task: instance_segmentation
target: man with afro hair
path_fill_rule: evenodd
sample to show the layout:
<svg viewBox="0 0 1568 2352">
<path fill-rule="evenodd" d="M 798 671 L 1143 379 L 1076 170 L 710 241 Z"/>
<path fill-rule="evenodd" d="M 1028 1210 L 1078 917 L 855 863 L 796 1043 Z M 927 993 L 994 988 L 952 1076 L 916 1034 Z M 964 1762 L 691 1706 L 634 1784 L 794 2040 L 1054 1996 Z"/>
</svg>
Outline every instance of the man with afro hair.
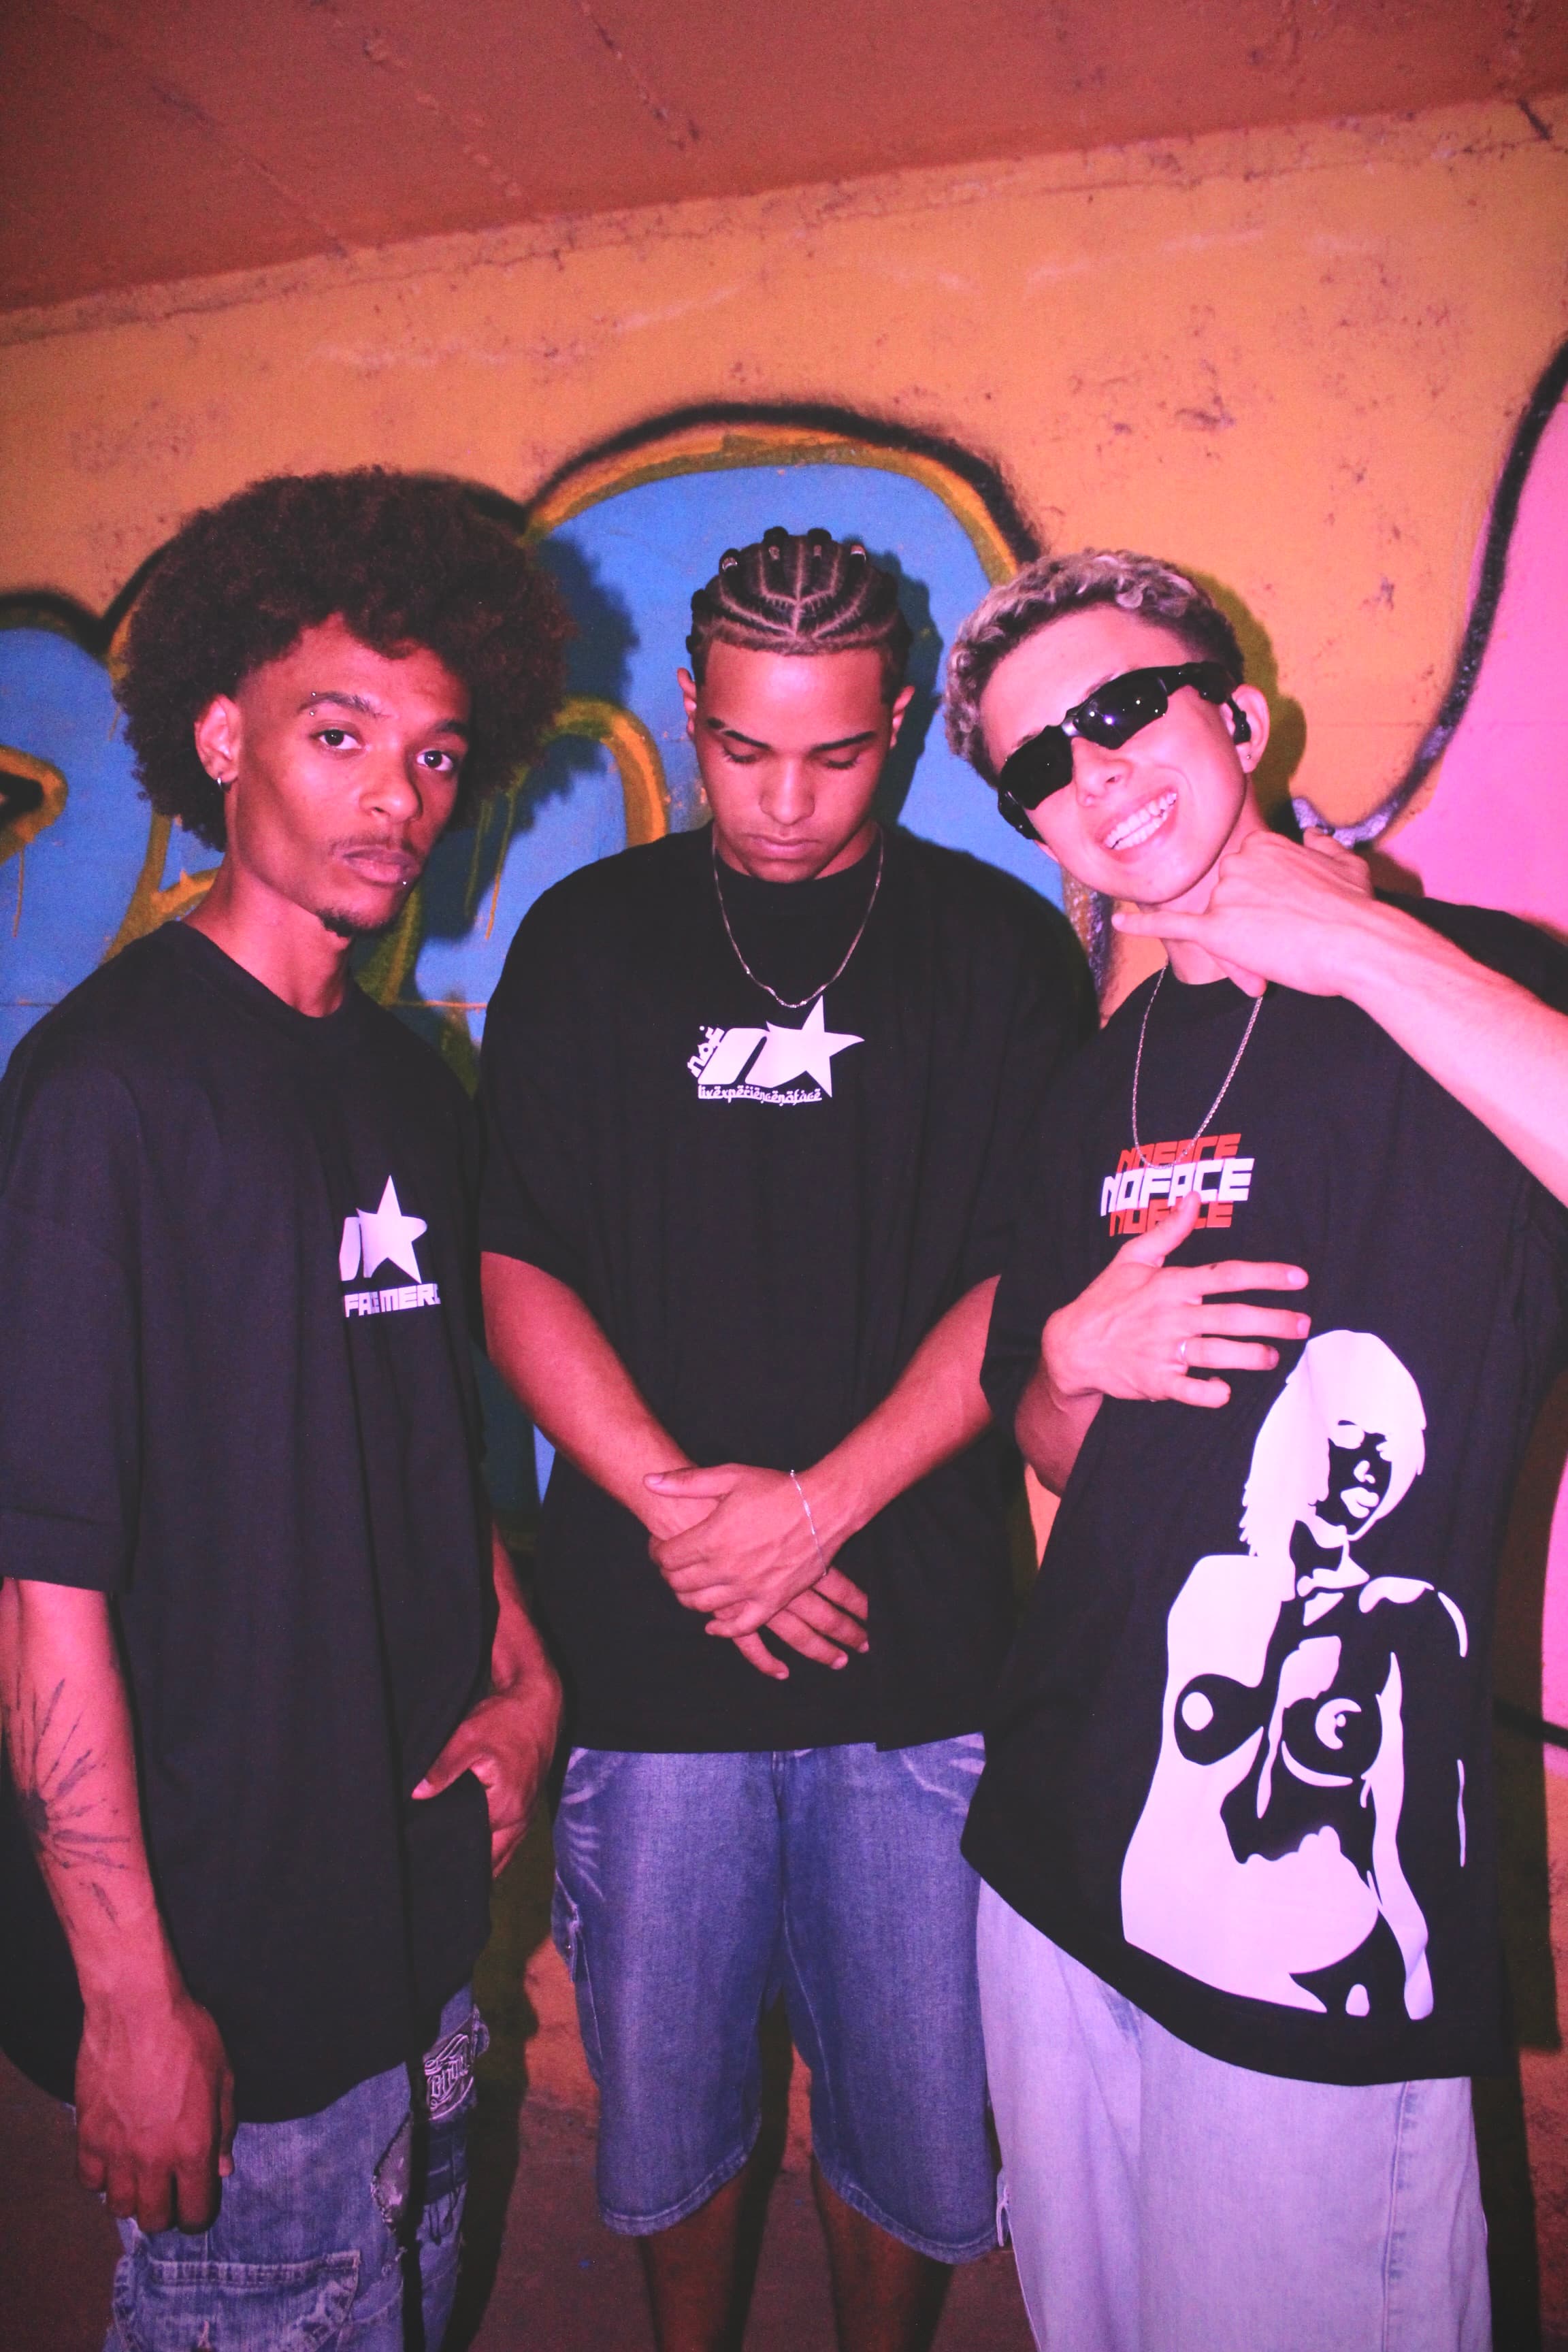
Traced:
<svg viewBox="0 0 1568 2352">
<path fill-rule="evenodd" d="M 123 2236 L 110 2344 L 353 2341 L 386 2352 L 405 2343 L 405 2290 L 436 2352 L 453 2301 L 473 2059 L 484 2038 L 468 1980 L 488 1930 L 488 1883 L 519 1843 L 554 1746 L 560 1695 L 483 1501 L 470 1339 L 477 1327 L 472 1109 L 439 1059 L 350 982 L 351 943 L 395 918 L 439 836 L 534 752 L 560 698 L 564 614 L 533 561 L 458 484 L 371 470 L 264 481 L 185 522 L 142 588 L 117 688 L 148 798 L 224 854 L 202 906 L 103 965 L 27 1034 L 0 1088 L 0 1683 L 13 1801 L 0 1801 L 0 2035 L 29 2074 L 76 2106 L 79 2179 L 103 2194 Z"/>
</svg>

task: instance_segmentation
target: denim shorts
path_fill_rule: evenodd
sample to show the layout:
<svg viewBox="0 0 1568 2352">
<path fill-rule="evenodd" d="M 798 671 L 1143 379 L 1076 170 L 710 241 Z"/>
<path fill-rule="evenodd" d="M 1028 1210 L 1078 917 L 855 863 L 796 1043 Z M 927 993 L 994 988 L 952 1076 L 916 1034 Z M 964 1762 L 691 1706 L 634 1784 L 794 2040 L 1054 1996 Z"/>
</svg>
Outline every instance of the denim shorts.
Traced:
<svg viewBox="0 0 1568 2352">
<path fill-rule="evenodd" d="M 979 1906 L 979 1965 L 990 2080 L 1006 2180 L 1004 2194 L 1025 2301 L 1039 2345 L 1092 2346 L 1100 2352 L 1489 2352 L 1490 2338 L 1486 2245 L 1468 2082 L 1455 2077 L 1354 2087 L 1267 2075 L 1211 2057 L 1178 2040 L 984 1887 Z"/>
<path fill-rule="evenodd" d="M 901 2242 L 943 2263 L 971 2261 L 994 2244 L 994 2170 L 988 2136 L 973 1943 L 977 1880 L 959 1853 L 959 1839 L 984 1753 L 978 1734 L 884 1753 L 867 1744 L 776 1753 L 661 1754 L 574 1749 L 570 1759 L 555 1827 L 554 1936 L 574 1979 L 584 2050 L 602 2100 L 597 2164 L 601 2213 L 612 2231 L 640 2236 L 672 2227 L 709 2200 L 747 2161 L 760 2127 L 760 2016 L 782 1990 L 794 2042 L 810 2070 L 814 2152 L 825 2179 L 845 2202 Z"/>
<path fill-rule="evenodd" d="M 419 2100 L 411 2095 L 411 2070 L 400 2067 L 368 2080 L 315 2115 L 286 2122 L 239 2125 L 217 2217 L 206 2232 L 144 2234 L 132 2220 L 118 2224 L 124 2251 L 113 2282 L 113 2318 L 104 2352 L 182 2352 L 208 2344 L 227 2352 L 263 2352 L 352 2343 L 355 2352 L 401 2352 L 409 2340 L 437 2352 L 453 2305 L 467 2174 L 466 2134 L 476 2096 L 471 2064 L 489 2039 L 467 1989 L 447 2002 L 426 2062 Z M 405 2328 L 405 2289 L 418 2295 L 424 2332 Z"/>
</svg>

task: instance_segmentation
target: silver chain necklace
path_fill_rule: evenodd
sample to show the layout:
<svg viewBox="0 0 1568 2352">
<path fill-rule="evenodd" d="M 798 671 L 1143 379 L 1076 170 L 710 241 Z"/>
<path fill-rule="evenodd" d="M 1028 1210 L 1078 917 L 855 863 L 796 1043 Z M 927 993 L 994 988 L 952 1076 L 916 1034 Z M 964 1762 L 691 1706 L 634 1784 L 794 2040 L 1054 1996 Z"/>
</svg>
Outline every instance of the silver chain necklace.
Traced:
<svg viewBox="0 0 1568 2352">
<path fill-rule="evenodd" d="M 1132 1141 L 1142 1164 L 1144 1149 L 1138 1132 L 1138 1091 L 1144 1045 L 1152 1007 L 1169 967 L 1168 963 L 1162 967 L 1145 1008 L 1141 1026 L 1132 1080 L 1131 1110 Z M 1261 995 L 1256 999 L 1240 1044 L 1219 1090 L 1194 1132 L 1194 1141 L 1205 1134 L 1234 1079 L 1259 1015 L 1263 1000 Z"/>
<path fill-rule="evenodd" d="M 877 870 L 868 905 L 848 950 L 829 979 L 798 1000 L 787 1000 L 754 972 L 742 953 L 731 924 L 722 890 L 716 832 L 710 834 L 715 890 L 723 927 L 730 944 L 747 978 L 784 1010 L 798 1012 L 813 1004 L 842 977 L 862 940 L 879 896 L 885 861 L 885 837 L 879 828 Z"/>
</svg>

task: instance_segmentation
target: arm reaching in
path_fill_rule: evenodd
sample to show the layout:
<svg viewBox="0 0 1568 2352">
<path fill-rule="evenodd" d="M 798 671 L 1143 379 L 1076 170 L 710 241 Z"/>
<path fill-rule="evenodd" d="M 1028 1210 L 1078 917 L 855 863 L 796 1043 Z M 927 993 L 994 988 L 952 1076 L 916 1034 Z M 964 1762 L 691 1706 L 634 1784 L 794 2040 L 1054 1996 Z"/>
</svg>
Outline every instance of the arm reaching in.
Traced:
<svg viewBox="0 0 1568 2352">
<path fill-rule="evenodd" d="M 487 1334 L 492 1361 L 546 1435 L 587 1475 L 643 1522 L 655 1544 L 693 1528 L 713 1511 L 711 1496 L 658 1489 L 649 1474 L 690 1468 L 689 1458 L 655 1418 L 591 1312 L 570 1286 L 522 1261 L 487 1252 L 482 1261 Z M 848 1649 L 864 1649 L 867 1599 L 848 1579 L 814 1568 L 813 1578 L 777 1612 L 744 1630 L 737 1643 L 749 1663 L 773 1679 L 787 1678 L 788 1668 L 758 1636 L 761 1623 L 798 1652 L 828 1665 L 842 1665 Z"/>
<path fill-rule="evenodd" d="M 1119 929 L 1201 947 L 1253 994 L 1270 980 L 1308 993 L 1345 996 L 1375 1021 L 1414 1061 L 1486 1126 L 1557 1199 L 1568 1202 L 1568 1020 L 1513 982 L 1479 963 L 1416 919 L 1368 896 L 1359 863 L 1325 835 L 1311 835 L 1303 848 L 1260 831 L 1224 860 L 1205 910 L 1184 914 L 1155 908 L 1120 911 L 1113 919 Z"/>
<path fill-rule="evenodd" d="M 653 1557 L 683 1605 L 714 1612 L 711 1632 L 746 1635 L 816 1582 L 840 1546 L 897 1496 L 974 1440 L 991 1421 L 978 1377 L 995 1283 L 994 1276 L 969 1291 L 933 1326 L 889 1395 L 842 1442 L 795 1481 L 784 1474 L 735 1465 L 657 1473 L 646 1481 L 656 1496 L 703 1503 L 706 1514 L 698 1523 L 653 1543 Z"/>
<path fill-rule="evenodd" d="M 157 1909 L 142 1832 L 132 1727 L 108 1602 L 102 1593 L 11 1580 L 0 1588 L 0 1705 L 15 1787 L 44 1877 L 71 1948 L 84 2004 L 85 2022 L 76 2076 L 78 2171 L 84 2187 L 104 2192 L 110 2211 L 151 2231 L 206 2227 L 217 2210 L 220 2179 L 227 2176 L 235 2126 L 232 2075 L 217 2027 L 186 1990 Z"/>
<path fill-rule="evenodd" d="M 1213 1293 L 1301 1289 L 1309 1280 L 1304 1269 L 1284 1264 L 1237 1261 L 1172 1269 L 1163 1261 L 1194 1227 L 1200 1204 L 1189 1193 L 1166 1220 L 1128 1242 L 1079 1297 L 1049 1318 L 1043 1330 L 1040 1362 L 1023 1395 L 1015 1423 L 1019 1447 L 1043 1484 L 1060 1494 L 1104 1396 L 1142 1400 L 1169 1400 L 1212 1409 L 1228 1402 L 1231 1389 L 1224 1379 L 1193 1378 L 1194 1371 L 1271 1370 L 1279 1360 L 1274 1341 L 1305 1339 L 1310 1318 L 1293 1310 L 1216 1302 Z"/>
<path fill-rule="evenodd" d="M 491 1654 L 491 1690 L 465 1717 L 412 1792 L 416 1800 L 433 1797 L 470 1769 L 484 1788 L 490 1823 L 492 1875 L 499 1876 L 522 1840 L 554 1752 L 562 1709 L 561 1685 L 521 1594 L 510 1558 L 498 1532 L 492 1528 L 492 1569 L 499 1614 Z"/>
</svg>

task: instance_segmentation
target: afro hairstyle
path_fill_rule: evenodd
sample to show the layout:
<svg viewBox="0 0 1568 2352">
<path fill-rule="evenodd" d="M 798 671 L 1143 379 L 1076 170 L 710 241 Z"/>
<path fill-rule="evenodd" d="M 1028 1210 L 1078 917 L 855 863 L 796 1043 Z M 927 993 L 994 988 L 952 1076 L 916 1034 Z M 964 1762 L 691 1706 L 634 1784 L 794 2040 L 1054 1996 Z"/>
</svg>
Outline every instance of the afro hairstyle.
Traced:
<svg viewBox="0 0 1568 2352">
<path fill-rule="evenodd" d="M 534 557 L 457 481 L 374 467 L 347 472 L 268 478 L 189 518 L 158 557 L 132 608 L 114 684 L 142 789 L 154 809 L 220 851 L 225 844 L 225 800 L 195 751 L 194 723 L 217 695 L 232 695 L 247 676 L 290 651 L 304 632 L 336 616 L 363 642 L 386 656 L 422 647 L 434 655 L 469 688 L 471 738 L 451 823 L 461 826 L 537 752 L 563 698 L 568 617 L 559 593 Z"/>
</svg>

